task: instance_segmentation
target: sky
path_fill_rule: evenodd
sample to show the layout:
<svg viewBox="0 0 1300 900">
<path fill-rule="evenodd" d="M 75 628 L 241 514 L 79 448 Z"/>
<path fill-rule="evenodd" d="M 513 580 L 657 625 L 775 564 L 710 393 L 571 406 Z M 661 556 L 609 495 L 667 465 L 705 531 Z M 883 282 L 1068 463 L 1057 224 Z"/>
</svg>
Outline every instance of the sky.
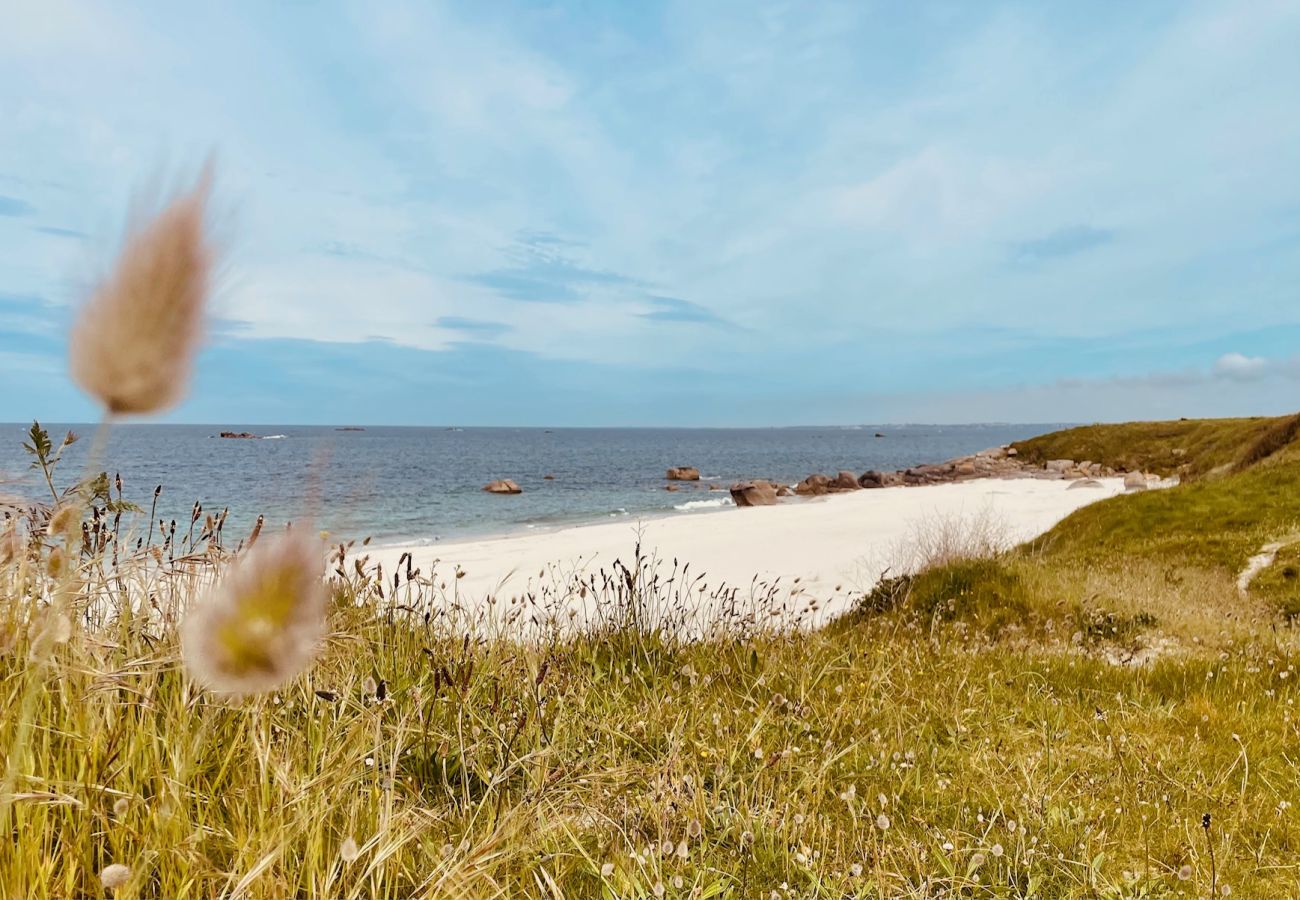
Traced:
<svg viewBox="0 0 1300 900">
<path fill-rule="evenodd" d="M 1282 413 L 1300 404 L 1300 0 L 1239 3 L 914 2 L 430 2 L 14 3 L 0 14 L 0 421 L 87 421 L 98 414 L 66 377 L 66 328 L 119 246 L 128 211 L 191 177 L 211 154 L 218 168 L 215 223 L 224 259 L 192 393 L 164 421 L 242 424 L 761 425 L 1001 421 L 1050 422 Z"/>
</svg>

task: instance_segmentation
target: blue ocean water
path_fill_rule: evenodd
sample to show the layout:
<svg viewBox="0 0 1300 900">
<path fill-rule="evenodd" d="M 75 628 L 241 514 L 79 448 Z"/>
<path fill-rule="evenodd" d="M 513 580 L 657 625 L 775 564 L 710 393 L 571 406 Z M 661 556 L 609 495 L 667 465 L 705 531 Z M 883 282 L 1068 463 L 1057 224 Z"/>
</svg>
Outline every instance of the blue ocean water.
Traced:
<svg viewBox="0 0 1300 900">
<path fill-rule="evenodd" d="M 243 534 L 262 513 L 270 524 L 307 520 L 341 538 L 368 536 L 383 542 L 436 540 L 602 520 L 612 516 L 683 514 L 729 504 L 726 486 L 737 480 L 759 476 L 792 483 L 813 472 L 888 470 L 946 459 L 1053 430 L 1061 425 L 960 425 L 956 426 L 888 425 L 747 429 L 457 428 L 369 427 L 358 432 L 326 427 L 123 425 L 111 431 L 95 469 L 122 476 L 125 496 L 148 511 L 155 487 L 162 484 L 157 516 L 187 524 L 195 500 L 214 513 L 229 506 L 228 538 Z M 20 446 L 29 425 L 0 424 L 0 491 L 39 497 L 48 490 Z M 94 426 L 46 424 L 56 442 L 70 426 L 82 438 L 70 448 L 61 467 L 65 483 L 85 473 Z M 703 481 L 672 493 L 665 490 L 664 470 L 677 465 L 699 467 Z M 513 478 L 525 492 L 512 496 L 487 495 L 481 486 L 496 478 Z M 237 440 L 216 437 L 223 430 L 254 432 L 265 439 Z M 710 493 L 710 482 L 725 490 Z"/>
</svg>

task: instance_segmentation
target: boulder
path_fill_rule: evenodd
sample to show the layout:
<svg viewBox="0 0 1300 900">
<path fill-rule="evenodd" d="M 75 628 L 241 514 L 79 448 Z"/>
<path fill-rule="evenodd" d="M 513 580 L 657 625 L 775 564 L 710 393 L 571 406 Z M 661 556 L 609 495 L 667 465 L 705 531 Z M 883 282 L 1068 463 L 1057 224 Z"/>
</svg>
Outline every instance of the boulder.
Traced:
<svg viewBox="0 0 1300 900">
<path fill-rule="evenodd" d="M 512 480 L 508 479 L 499 479 L 491 482 L 484 486 L 483 490 L 490 493 L 499 494 L 519 494 L 523 492 L 520 486 Z"/>
<path fill-rule="evenodd" d="M 812 474 L 797 484 L 794 490 L 796 494 L 807 496 L 825 495 L 828 491 L 831 479 L 822 474 Z"/>
<path fill-rule="evenodd" d="M 852 472 L 846 471 L 840 471 L 832 482 L 828 485 L 828 489 L 834 491 L 852 491 L 860 489 L 857 478 Z"/>
<path fill-rule="evenodd" d="M 238 432 L 224 431 L 219 434 L 219 437 L 229 439 L 257 439 L 258 435 L 248 432 Z"/>
<path fill-rule="evenodd" d="M 700 473 L 698 468 L 692 467 L 672 467 L 667 470 L 666 477 L 668 480 L 681 481 L 700 481 Z"/>
<path fill-rule="evenodd" d="M 869 470 L 861 475 L 858 479 L 858 485 L 862 488 L 878 488 L 884 486 L 884 477 L 880 472 L 873 470 Z"/>
<path fill-rule="evenodd" d="M 954 475 L 961 477 L 972 477 L 978 474 L 976 463 L 972 460 L 965 460 L 957 463 L 954 469 Z"/>
<path fill-rule="evenodd" d="M 1123 483 L 1126 490 L 1134 491 L 1145 490 L 1148 486 L 1147 476 L 1140 472 L 1130 472 L 1125 474 Z"/>
<path fill-rule="evenodd" d="M 1084 478 L 1073 481 L 1067 488 L 1069 490 L 1085 488 L 1100 488 L 1105 487 L 1101 482 L 1091 478 Z"/>
<path fill-rule="evenodd" d="M 680 490 L 679 486 L 673 483 L 665 484 L 664 490 L 672 492 L 676 492 Z"/>
<path fill-rule="evenodd" d="M 777 497 L 782 497 L 793 496 L 794 492 L 790 486 L 785 484 L 780 484 L 776 486 Z"/>
<path fill-rule="evenodd" d="M 1010 457 L 1018 457 L 1018 450 L 1015 446 L 1011 446 L 1007 448 L 1005 456 Z"/>
<path fill-rule="evenodd" d="M 1044 467 L 1047 471 L 1057 473 L 1063 473 L 1075 467 L 1074 461 L 1069 459 L 1054 459 L 1046 462 Z"/>
<path fill-rule="evenodd" d="M 555 480 L 555 476 L 552 474 L 547 474 L 543 476 L 543 480 L 551 481 Z"/>
<path fill-rule="evenodd" d="M 763 506 L 777 504 L 778 487 L 770 482 L 758 480 L 735 483 L 730 487 L 730 494 L 737 507 Z"/>
</svg>

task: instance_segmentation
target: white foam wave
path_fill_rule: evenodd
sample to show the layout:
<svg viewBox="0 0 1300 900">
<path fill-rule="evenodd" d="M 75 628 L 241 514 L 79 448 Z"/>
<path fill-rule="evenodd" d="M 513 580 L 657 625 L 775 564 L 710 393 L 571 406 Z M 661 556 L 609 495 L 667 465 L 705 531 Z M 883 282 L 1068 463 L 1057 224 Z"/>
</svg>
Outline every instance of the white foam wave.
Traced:
<svg viewBox="0 0 1300 900">
<path fill-rule="evenodd" d="M 694 500 L 675 505 L 673 508 L 680 511 L 688 511 L 733 506 L 734 504 L 730 497 L 723 497 L 704 500 Z"/>
<path fill-rule="evenodd" d="M 267 435 L 262 437 L 263 440 L 272 440 L 285 439 L 288 435 L 280 434 L 273 435 Z"/>
</svg>

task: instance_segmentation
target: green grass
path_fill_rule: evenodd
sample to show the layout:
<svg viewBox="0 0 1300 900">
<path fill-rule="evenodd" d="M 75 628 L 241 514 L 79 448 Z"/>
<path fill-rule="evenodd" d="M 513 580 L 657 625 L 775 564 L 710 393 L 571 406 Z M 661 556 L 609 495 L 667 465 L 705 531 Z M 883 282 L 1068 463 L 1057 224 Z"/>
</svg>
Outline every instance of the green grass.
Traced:
<svg viewBox="0 0 1300 900">
<path fill-rule="evenodd" d="M 1284 539 L 1300 520 L 1300 461 L 1286 442 L 1254 463 L 1172 489 L 1123 496 L 1084 508 L 1031 546 L 988 558 L 951 558 L 875 588 L 851 615 L 810 634 L 739 630 L 690 644 L 647 626 L 622 626 L 579 637 L 542 632 L 536 640 L 471 639 L 451 620 L 424 617 L 441 599 L 428 576 L 382 591 L 374 567 L 348 564 L 334 581 L 328 643 L 310 671 L 278 693 L 232 702 L 200 691 L 181 667 L 173 628 L 138 616 L 77 620 L 70 639 L 47 654 L 35 642 L 51 587 L 75 584 L 74 608 L 117 596 L 104 556 L 83 556 L 77 581 L 52 580 L 45 567 L 56 540 L 41 538 L 32 555 L 0 566 L 0 742 L 15 778 L 1 803 L 9 832 L 0 845 L 0 896 L 105 897 L 96 876 L 110 862 L 129 864 L 133 876 L 116 897 L 404 897 L 1051 898 L 1208 897 L 1212 879 L 1241 897 L 1294 896 L 1300 883 L 1300 833 L 1296 647 L 1286 602 L 1296 597 L 1300 550 L 1285 548 L 1242 597 L 1234 578 L 1264 542 Z M 117 575 L 157 594 L 162 608 L 195 592 L 195 577 L 124 560 Z M 1207 435 L 1225 427 L 1267 431 L 1239 423 L 1169 423 L 1204 437 L 1179 458 L 1207 473 L 1235 457 Z M 1118 461 L 1087 450 L 1117 439 L 1076 430 L 1038 441 L 1056 456 Z M 608 605 L 654 602 L 662 582 L 631 578 L 640 588 L 591 598 Z M 383 702 L 366 693 L 367 678 L 386 683 Z M 348 837 L 360 847 L 351 863 L 339 855 Z M 1151 438 L 1141 468 L 1162 455 Z M 636 621 L 614 608 L 607 621 Z"/>
<path fill-rule="evenodd" d="M 1122 471 L 1146 471 L 1165 477 L 1176 475 L 1188 480 L 1235 467 L 1244 461 L 1257 462 L 1280 436 L 1287 444 L 1296 432 L 1287 430 L 1294 417 L 1255 417 L 1229 419 L 1204 419 L 1091 425 L 1059 431 L 1013 444 L 1020 458 L 1028 462 L 1041 464 L 1051 459 L 1089 460 Z M 1254 459 L 1248 459 L 1252 447 L 1256 455 Z"/>
</svg>

